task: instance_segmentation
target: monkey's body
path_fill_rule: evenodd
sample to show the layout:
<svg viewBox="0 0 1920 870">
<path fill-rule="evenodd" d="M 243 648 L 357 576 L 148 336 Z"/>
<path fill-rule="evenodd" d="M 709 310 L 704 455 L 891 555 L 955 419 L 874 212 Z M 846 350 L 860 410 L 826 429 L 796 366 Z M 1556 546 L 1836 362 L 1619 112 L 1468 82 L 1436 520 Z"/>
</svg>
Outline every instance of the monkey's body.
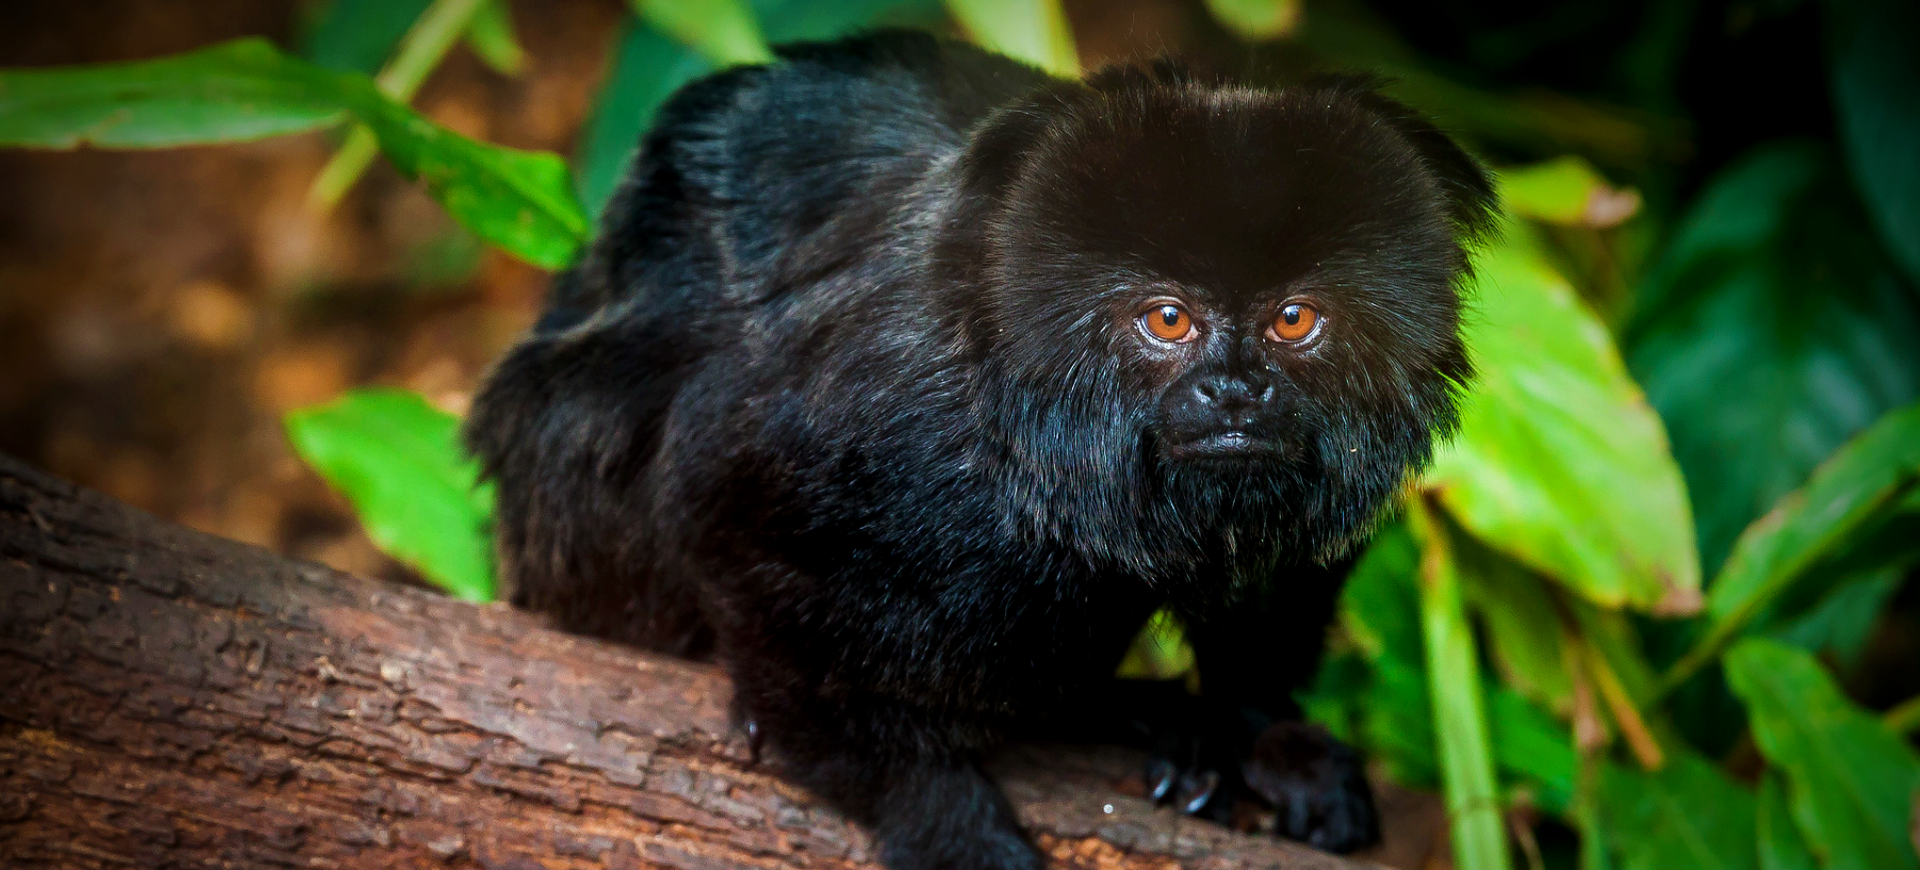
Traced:
<svg viewBox="0 0 1920 870">
<path fill-rule="evenodd" d="M 1267 453 L 1173 460 L 1164 443 L 1195 411 L 1139 400 L 1171 364 L 1117 346 L 1105 291 L 1143 278 L 1217 287 L 1221 307 L 1264 286 L 1340 269 L 1448 292 L 1461 269 L 1455 235 L 1476 213 L 1452 213 L 1442 185 L 1485 182 L 1426 168 L 1422 145 L 1361 143 L 1436 177 L 1399 222 L 1354 212 L 1362 236 L 1305 255 L 1194 257 L 1224 226 L 1323 223 L 1288 213 L 1342 207 L 1314 185 L 1347 184 L 1337 159 L 1275 201 L 1235 201 L 1231 173 L 1261 171 L 1261 160 L 1160 183 L 1122 178 L 1106 190 L 1034 169 L 1082 153 L 1095 164 L 1187 141 L 1152 131 L 1058 130 L 1052 107 L 1197 87 L 1131 72 L 1070 86 L 988 53 L 904 33 L 784 50 L 777 66 L 736 69 L 688 86 L 664 108 L 586 261 L 561 280 L 539 329 L 501 363 L 477 401 L 468 436 L 498 482 L 500 551 L 518 603 L 553 613 L 563 626 L 676 653 L 716 652 L 737 680 L 737 703 L 801 780 L 874 828 L 893 867 L 1037 867 L 996 788 L 977 770 L 977 753 L 1017 729 L 1097 705 L 1125 645 L 1155 607 L 1170 606 L 1189 624 L 1210 704 L 1250 715 L 1246 739 L 1295 712 L 1289 694 L 1312 673 L 1344 568 L 1335 561 L 1451 419 L 1451 378 L 1465 376 L 1449 298 L 1413 301 L 1447 318 L 1430 342 L 1407 341 L 1444 379 L 1348 396 L 1324 410 L 1297 404 L 1235 427 L 1276 434 Z M 1291 833 L 1348 848 L 1372 837 L 1371 811 L 1349 755 L 1297 774 L 1313 794 Z M 1232 377 L 1310 389 L 1337 348 L 1255 377 L 1243 352 L 1219 350 Z M 1366 92 L 1329 86 L 1287 110 L 1311 114 L 1320 96 L 1340 102 L 1335 119 L 1370 111 Z M 1371 403 L 1406 405 L 1408 418 L 1371 426 L 1354 418 Z M 1191 196 L 1236 218 L 1204 227 L 1181 208 Z M 1366 261 L 1389 242 L 1436 262 Z M 1125 209 L 1159 210 L 1145 243 Z M 1304 150 L 1354 134 L 1293 133 Z M 1249 748 L 1208 749 L 1234 766 Z"/>
</svg>

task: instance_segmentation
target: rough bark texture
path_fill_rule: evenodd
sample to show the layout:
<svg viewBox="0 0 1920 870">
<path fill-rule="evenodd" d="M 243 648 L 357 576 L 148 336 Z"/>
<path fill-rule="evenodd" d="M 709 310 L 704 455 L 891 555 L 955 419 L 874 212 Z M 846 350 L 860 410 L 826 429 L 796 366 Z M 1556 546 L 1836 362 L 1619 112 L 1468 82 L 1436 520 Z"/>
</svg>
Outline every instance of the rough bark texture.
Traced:
<svg viewBox="0 0 1920 870">
<path fill-rule="evenodd" d="M 726 712 L 729 683 L 716 669 L 556 633 L 525 614 L 342 574 L 169 525 L 0 456 L 0 863 L 9 866 L 476 866 L 506 868 L 721 867 L 853 868 L 872 865 L 866 836 L 764 765 L 755 765 Z M 1024 749 L 1011 752 L 996 768 L 1037 841 L 1063 867 L 1351 868 L 1357 866 L 1301 847 L 1176 816 L 1122 793 L 1131 759 L 1113 752 Z"/>
</svg>

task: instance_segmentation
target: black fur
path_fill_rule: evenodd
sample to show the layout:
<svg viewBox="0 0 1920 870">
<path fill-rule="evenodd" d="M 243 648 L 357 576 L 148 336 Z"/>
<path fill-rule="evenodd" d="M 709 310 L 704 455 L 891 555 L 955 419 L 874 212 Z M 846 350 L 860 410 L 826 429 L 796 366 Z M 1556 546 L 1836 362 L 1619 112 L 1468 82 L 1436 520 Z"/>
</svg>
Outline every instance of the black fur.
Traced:
<svg viewBox="0 0 1920 870">
<path fill-rule="evenodd" d="M 476 401 L 467 436 L 498 485 L 499 551 L 516 600 L 576 630 L 684 654 L 716 653 L 736 677 L 738 705 L 800 780 L 874 828 L 892 868 L 1036 867 L 1039 863 L 977 755 L 1024 722 L 1042 721 L 1101 691 L 1131 636 L 1155 607 L 1170 606 L 1192 627 L 1207 695 L 1274 721 L 1297 715 L 1287 694 L 1311 675 L 1349 551 L 1454 421 L 1454 392 L 1470 371 L 1458 334 L 1464 240 L 1491 222 L 1488 179 L 1451 141 L 1359 80 L 1329 80 L 1271 92 L 1193 82 L 1173 68 L 1110 70 L 1073 84 L 969 47 L 893 31 L 845 42 L 787 46 L 774 66 L 736 68 L 686 86 L 661 112 L 585 261 L 559 280 L 542 325 L 498 365 Z M 1202 328 L 1200 340 L 1169 347 L 1148 340 L 1135 319 L 1151 296 L 1181 298 Z M 1304 347 L 1283 346 L 1262 336 L 1279 302 L 1302 294 L 1319 306 L 1322 332 Z M 1190 455 L 1189 437 L 1232 426 L 1255 446 L 1228 456 Z M 1194 391 L 1203 383 L 1255 397 L 1227 410 Z M 1360 829 L 1321 839 L 1349 849 L 1371 833 Z"/>
</svg>

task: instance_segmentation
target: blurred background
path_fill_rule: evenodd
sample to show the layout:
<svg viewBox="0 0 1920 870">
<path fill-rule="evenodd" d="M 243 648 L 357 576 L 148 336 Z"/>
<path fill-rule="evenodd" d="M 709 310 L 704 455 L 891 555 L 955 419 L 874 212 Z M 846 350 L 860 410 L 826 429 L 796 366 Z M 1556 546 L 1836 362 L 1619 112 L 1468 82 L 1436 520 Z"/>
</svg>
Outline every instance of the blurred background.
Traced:
<svg viewBox="0 0 1920 870">
<path fill-rule="evenodd" d="M 983 40 L 1066 73 L 1170 52 L 1204 73 L 1277 84 L 1313 71 L 1372 71 L 1500 170 L 1516 218 L 1487 272 L 1552 303 L 1530 314 L 1486 296 L 1491 387 L 1572 342 L 1592 351 L 1517 387 L 1520 398 L 1470 417 L 1466 445 L 1439 468 L 1407 522 L 1390 525 L 1352 599 L 1311 710 L 1379 758 L 1400 831 L 1388 860 L 1400 866 L 1916 867 L 1920 670 L 1920 455 L 1920 81 L 1920 5 L 1869 0 L 1700 0 L 1677 2 L 1078 0 L 1053 4 L 782 0 L 745 3 L 363 0 L 93 0 L 0 6 L 0 68 L 36 68 L 153 59 L 253 35 L 328 71 L 374 76 L 386 93 L 467 138 L 565 157 L 583 214 L 598 211 L 656 104 L 675 86 L 720 64 L 763 56 L 762 44 L 893 23 Z M 302 431 L 299 414 L 370 386 L 398 387 L 458 416 L 486 367 L 533 321 L 550 272 L 489 242 L 383 159 L 361 166 L 339 129 L 250 141 L 146 150 L 0 150 L 0 449 L 170 520 L 353 572 L 452 587 L 415 548 L 369 537 L 361 518 L 381 509 Z M 1445 674 L 1430 619 L 1471 624 L 1466 672 Z M 1820 726 L 1767 707 L 1755 674 L 1794 674 L 1786 706 L 1833 708 Z M 1496 795 L 1493 844 L 1462 818 L 1476 790 Z M 1533 506 L 1474 499 L 1513 481 L 1549 495 Z M 421 49 L 423 21 L 462 13 L 453 36 Z M 1458 733 L 1432 715 L 1456 702 L 1484 712 Z M 1182 658 L 1149 652 L 1135 666 L 1150 676 L 1175 676 Z M 1427 576 L 1415 562 L 1444 546 L 1459 576 Z M 1794 755 L 1791 734 L 1840 750 L 1839 762 Z M 1586 530 L 1620 557 L 1560 545 Z M 24 111 L 0 87 L 0 134 Z"/>
</svg>

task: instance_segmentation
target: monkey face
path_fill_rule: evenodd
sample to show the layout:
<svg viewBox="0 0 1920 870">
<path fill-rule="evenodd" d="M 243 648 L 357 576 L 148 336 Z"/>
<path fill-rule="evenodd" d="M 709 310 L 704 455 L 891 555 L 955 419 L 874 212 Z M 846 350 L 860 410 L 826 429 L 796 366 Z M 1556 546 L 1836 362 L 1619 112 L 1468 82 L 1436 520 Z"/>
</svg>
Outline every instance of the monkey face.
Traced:
<svg viewBox="0 0 1920 870">
<path fill-rule="evenodd" d="M 1006 191 L 994 238 L 986 329 L 1003 363 L 1031 388 L 1014 402 L 1014 438 L 1034 441 L 1028 453 L 1086 470 L 1113 456 L 1099 471 L 1147 493 L 1135 502 L 1175 504 L 1197 523 L 1231 524 L 1248 517 L 1322 553 L 1336 552 L 1365 527 L 1407 475 L 1430 459 L 1434 439 L 1455 424 L 1455 393 L 1471 372 L 1459 335 L 1465 236 L 1486 219 L 1491 197 L 1484 175 L 1451 142 L 1369 91 L 1329 87 L 1260 92 L 1124 77 L 1095 85 L 1061 120 L 1039 134 Z"/>
</svg>

